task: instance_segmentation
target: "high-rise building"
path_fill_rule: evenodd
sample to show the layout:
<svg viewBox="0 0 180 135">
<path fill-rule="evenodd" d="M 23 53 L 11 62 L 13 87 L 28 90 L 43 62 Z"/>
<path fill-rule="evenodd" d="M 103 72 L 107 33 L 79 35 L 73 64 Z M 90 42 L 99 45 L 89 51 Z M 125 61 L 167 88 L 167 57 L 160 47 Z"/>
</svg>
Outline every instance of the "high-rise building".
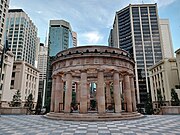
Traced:
<svg viewBox="0 0 180 135">
<path fill-rule="evenodd" d="M 5 30 L 5 24 L 8 10 L 9 6 L 9 0 L 1 0 L 0 3 L 0 102 L 3 103 L 5 95 L 5 92 L 10 89 L 11 77 L 12 70 L 13 64 L 13 54 L 7 50 L 8 41 L 4 39 L 6 38 Z M 5 49 L 6 47 L 6 51 Z"/>
<path fill-rule="evenodd" d="M 45 92 L 46 80 L 47 64 L 48 51 L 48 47 L 42 43 L 40 43 L 39 47 L 38 62 L 38 70 L 40 71 L 39 76 L 39 91 L 38 95 L 40 95 L 37 97 L 41 98 L 39 100 L 43 99 L 42 100 L 42 107 L 44 106 L 45 96 Z"/>
<path fill-rule="evenodd" d="M 174 58 L 174 52 L 172 42 L 171 33 L 169 24 L 169 20 L 167 19 L 161 19 L 159 20 L 160 28 L 161 36 L 162 50 L 163 58 Z"/>
<path fill-rule="evenodd" d="M 50 20 L 49 33 L 49 56 L 54 56 L 60 51 L 73 47 L 73 42 L 72 42 L 73 40 L 71 27 L 69 23 L 69 22 L 62 20 Z"/>
<path fill-rule="evenodd" d="M 112 36 L 113 32 L 113 28 L 112 30 L 111 28 L 108 40 L 108 46 L 114 47 L 113 44 L 113 34 Z"/>
<path fill-rule="evenodd" d="M 73 31 L 72 33 L 73 39 L 73 47 L 77 47 L 77 33 Z"/>
<path fill-rule="evenodd" d="M 0 44 L 3 45 L 4 43 L 5 29 L 4 31 L 5 27 L 6 18 L 9 6 L 9 0 L 1 0 L 0 3 Z"/>
<path fill-rule="evenodd" d="M 39 51 L 40 47 L 39 49 L 40 42 L 40 38 L 38 36 L 37 41 L 36 51 L 35 58 L 35 65 L 34 65 L 37 69 L 38 67 L 38 59 Z"/>
<path fill-rule="evenodd" d="M 39 78 L 39 71 L 33 66 L 35 66 L 37 42 L 37 29 L 30 18 L 28 16 L 22 9 L 9 9 L 8 12 L 6 22 L 6 33 L 7 37 L 5 41 L 6 41 L 6 47 L 7 45 L 7 38 L 9 42 L 9 44 L 8 44 L 10 51 L 8 52 L 12 52 L 12 60 L 13 58 L 13 53 L 14 55 L 14 59 L 15 61 L 12 66 L 8 68 L 10 62 L 5 65 L 9 70 L 5 76 L 9 75 L 8 76 L 8 78 L 10 82 L 9 84 L 9 88 L 5 87 L 7 88 L 2 92 L 2 97 L 1 101 L 2 105 L 8 107 L 10 102 L 11 101 L 12 101 L 13 96 L 18 89 L 21 93 L 21 97 L 22 105 L 24 104 L 30 94 L 34 95 L 33 96 L 34 107 L 36 106 L 38 94 Z M 7 82 L 4 83 L 7 85 Z"/>
<path fill-rule="evenodd" d="M 58 52 L 65 50 L 69 48 L 73 47 L 73 41 L 72 32 L 71 28 L 70 23 L 64 20 L 50 20 L 49 29 L 48 46 L 48 52 L 47 73 L 46 90 L 45 103 L 47 107 L 50 107 L 50 100 L 51 94 L 52 80 L 51 75 L 52 77 L 52 68 L 51 63 Z"/>
<path fill-rule="evenodd" d="M 135 65 L 135 82 L 137 98 L 138 103 L 144 103 L 146 100 L 147 94 L 150 90 L 148 74 L 147 69 L 151 66 L 158 62 L 162 59 L 161 38 L 160 33 L 159 20 L 157 8 L 157 4 L 143 4 L 131 5 L 130 3 L 130 5 L 124 8 L 117 12 L 116 11 L 115 19 L 114 21 L 112 34 L 113 38 L 113 46 L 116 47 L 121 48 L 129 52 L 134 59 L 136 64 Z"/>
<path fill-rule="evenodd" d="M 32 21 L 25 12 L 21 9 L 10 9 L 7 15 L 6 28 L 7 36 L 8 34 L 9 44 L 10 48 L 14 55 L 14 59 L 15 61 L 20 60 L 26 61 L 28 63 L 34 66 L 35 66 L 36 53 L 37 39 L 37 29 L 33 22 Z"/>
</svg>

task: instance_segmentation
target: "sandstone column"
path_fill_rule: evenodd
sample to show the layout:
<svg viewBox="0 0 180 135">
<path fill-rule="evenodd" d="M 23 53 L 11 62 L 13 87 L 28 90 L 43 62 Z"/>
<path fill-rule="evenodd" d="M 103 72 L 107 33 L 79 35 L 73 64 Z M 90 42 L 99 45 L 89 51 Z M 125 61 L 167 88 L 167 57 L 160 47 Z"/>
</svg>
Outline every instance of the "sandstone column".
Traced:
<svg viewBox="0 0 180 135">
<path fill-rule="evenodd" d="M 114 93 L 113 91 L 114 97 L 115 109 L 115 113 L 120 113 L 121 111 L 121 102 L 120 89 L 119 74 L 116 70 L 113 75 L 113 83 Z"/>
<path fill-rule="evenodd" d="M 132 103 L 131 94 L 130 81 L 129 75 L 126 74 L 124 77 L 124 92 L 127 105 L 127 110 L 128 112 L 132 112 Z"/>
<path fill-rule="evenodd" d="M 55 103 L 54 108 L 54 112 L 57 112 L 55 113 L 59 112 L 59 107 L 60 97 L 61 99 L 60 94 L 60 79 L 61 79 L 59 75 L 57 75 L 56 78 L 56 83 L 55 81 L 56 84 L 54 93 L 55 101 L 54 105 Z"/>
<path fill-rule="evenodd" d="M 97 96 L 99 96 L 95 99 L 98 99 L 98 113 L 103 114 L 101 113 L 105 113 L 105 96 L 104 81 L 104 74 L 103 70 L 98 70 L 97 85 Z"/>
<path fill-rule="evenodd" d="M 56 82 L 56 78 L 54 76 L 52 79 L 52 84 L 51 97 L 51 106 L 50 111 L 53 112 L 54 112 L 55 100 L 55 90 Z"/>
<path fill-rule="evenodd" d="M 111 106 L 111 95 L 110 86 L 110 82 L 108 82 L 110 81 L 106 82 L 106 98 L 107 108 L 110 104 Z"/>
<path fill-rule="evenodd" d="M 70 113 L 71 109 L 72 95 L 72 77 L 71 72 L 67 72 L 66 77 L 66 84 L 65 99 L 65 107 L 64 112 L 66 113 Z"/>
<path fill-rule="evenodd" d="M 80 113 L 87 113 L 87 71 L 85 70 L 81 70 L 81 81 L 79 82 L 81 82 L 80 97 Z"/>
<path fill-rule="evenodd" d="M 134 84 L 134 80 L 133 75 L 130 79 L 131 89 L 131 95 L 133 107 L 133 110 L 135 113 L 136 109 L 136 100 L 135 91 Z"/>
</svg>

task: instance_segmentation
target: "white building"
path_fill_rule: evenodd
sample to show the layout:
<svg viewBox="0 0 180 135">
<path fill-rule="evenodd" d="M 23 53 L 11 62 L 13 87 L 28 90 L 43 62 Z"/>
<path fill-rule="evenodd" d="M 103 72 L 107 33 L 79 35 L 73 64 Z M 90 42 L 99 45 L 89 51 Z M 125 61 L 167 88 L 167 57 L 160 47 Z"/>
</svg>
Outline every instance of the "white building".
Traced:
<svg viewBox="0 0 180 135">
<path fill-rule="evenodd" d="M 77 33 L 73 31 L 72 30 L 73 43 L 73 47 L 77 47 Z"/>
<path fill-rule="evenodd" d="M 6 18 L 9 6 L 9 0 L 1 0 L 0 3 L 0 44 L 3 45 L 4 43 L 5 29 L 4 31 L 5 27 Z"/>
<path fill-rule="evenodd" d="M 17 61 L 17 60 L 21 60 L 25 61 L 34 66 L 35 66 L 36 54 L 38 43 L 37 32 L 37 28 L 27 14 L 21 9 L 10 9 L 8 12 L 7 16 L 6 25 L 6 29 L 9 41 L 9 44 L 10 48 L 14 55 L 14 60 Z"/>
<path fill-rule="evenodd" d="M 40 43 L 39 47 L 38 62 L 38 70 L 40 71 L 39 76 L 39 91 L 38 95 L 41 96 L 42 102 L 42 108 L 44 105 L 45 99 L 45 95 L 46 81 L 47 65 L 48 51 L 48 47 L 46 46 L 42 43 Z"/>
<path fill-rule="evenodd" d="M 157 94 L 157 90 L 160 90 L 161 92 L 162 98 L 163 96 L 163 101 L 165 101 L 164 105 L 170 105 L 171 97 L 171 89 L 175 89 L 178 84 L 179 86 L 179 81 L 178 70 L 175 57 L 170 59 L 166 59 L 162 60 L 149 68 L 150 85 L 151 89 L 151 96 L 153 104 L 153 108 L 158 108 L 158 101 Z"/>
<path fill-rule="evenodd" d="M 2 103 L 2 107 L 9 107 L 9 104 L 12 100 L 13 96 L 17 90 L 19 90 L 21 94 L 22 107 L 24 104 L 27 98 L 30 94 L 32 94 L 34 99 L 33 100 L 34 104 L 34 108 L 36 106 L 38 94 L 39 75 L 39 71 L 36 68 L 24 61 L 15 61 L 13 65 L 13 70 L 12 74 L 10 78 L 11 82 L 10 83 L 10 89 L 6 89 L 3 93 L 1 101 Z"/>
<path fill-rule="evenodd" d="M 13 54 L 9 51 L 5 53 L 3 58 L 3 62 L 3 63 L 0 62 L 2 64 L 0 67 L 0 102 L 2 101 L 5 95 L 6 90 L 9 90 L 10 88 L 11 76 L 13 64 Z M 9 0 L 1 0 L 0 3 L 0 61 L 2 60 L 2 59 L 1 59 L 3 55 L 2 56 L 3 49 L 5 42 L 4 44 L 5 34 L 5 26 L 6 18 L 9 6 Z M 1 68 L 2 66 L 2 70 Z"/>
<path fill-rule="evenodd" d="M 176 55 L 176 59 L 178 70 L 179 78 L 180 80 L 180 47 L 179 49 L 175 51 Z M 180 85 L 180 81 L 179 79 L 179 83 Z"/>
<path fill-rule="evenodd" d="M 11 52 L 7 52 L 4 57 L 4 59 L 2 67 L 3 67 L 1 73 L 2 73 L 1 76 L 2 79 L 0 81 L 1 86 L 0 87 L 0 99 L 1 103 L 6 102 L 5 97 L 8 96 L 9 96 L 8 90 L 9 92 L 10 88 L 11 78 L 13 63 L 13 54 Z M 0 46 L 0 51 L 2 54 L 2 46 Z"/>
<path fill-rule="evenodd" d="M 159 22 L 160 26 L 160 30 L 161 34 L 160 33 L 161 37 L 162 49 L 163 58 L 174 58 L 174 52 L 172 43 L 171 30 L 170 32 L 169 20 L 167 19 L 160 19 Z"/>
</svg>

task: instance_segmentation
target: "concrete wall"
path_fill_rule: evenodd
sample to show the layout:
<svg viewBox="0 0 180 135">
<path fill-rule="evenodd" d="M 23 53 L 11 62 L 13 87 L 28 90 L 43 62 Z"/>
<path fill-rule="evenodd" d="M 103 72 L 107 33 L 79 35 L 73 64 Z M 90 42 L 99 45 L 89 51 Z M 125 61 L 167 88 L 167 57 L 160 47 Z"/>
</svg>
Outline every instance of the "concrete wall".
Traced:
<svg viewBox="0 0 180 135">
<path fill-rule="evenodd" d="M 180 106 L 165 106 L 161 107 L 162 116 L 163 115 L 176 114 L 180 114 Z"/>
<path fill-rule="evenodd" d="M 7 107 L 9 108 L 3 107 L 1 107 L 0 110 L 0 114 L 27 114 L 28 113 L 28 109 L 26 108 L 12 107 Z"/>
</svg>

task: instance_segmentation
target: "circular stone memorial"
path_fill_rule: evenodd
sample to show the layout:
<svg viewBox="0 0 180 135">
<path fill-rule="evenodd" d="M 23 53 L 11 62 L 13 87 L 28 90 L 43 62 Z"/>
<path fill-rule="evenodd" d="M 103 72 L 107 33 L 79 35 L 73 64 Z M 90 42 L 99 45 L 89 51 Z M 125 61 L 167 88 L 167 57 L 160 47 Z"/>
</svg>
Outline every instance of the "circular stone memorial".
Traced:
<svg viewBox="0 0 180 135">
<path fill-rule="evenodd" d="M 54 119 L 71 120 L 87 120 L 91 121 L 96 120 L 115 120 L 126 119 L 139 118 L 143 116 L 136 112 L 136 103 L 134 83 L 134 61 L 127 52 L 121 49 L 104 46 L 82 46 L 78 47 L 72 48 L 59 52 L 52 63 L 52 85 L 51 102 L 51 106 L 50 113 L 46 114 L 45 117 Z"/>
</svg>

